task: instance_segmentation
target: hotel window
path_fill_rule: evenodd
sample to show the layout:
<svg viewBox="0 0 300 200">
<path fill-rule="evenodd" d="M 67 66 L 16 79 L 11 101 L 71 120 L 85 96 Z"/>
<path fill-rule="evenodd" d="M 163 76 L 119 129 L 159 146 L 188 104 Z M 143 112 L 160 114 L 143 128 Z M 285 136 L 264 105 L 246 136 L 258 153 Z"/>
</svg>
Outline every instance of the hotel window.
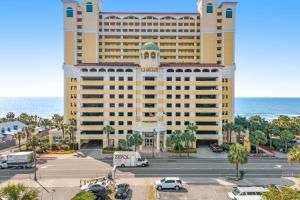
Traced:
<svg viewBox="0 0 300 200">
<path fill-rule="evenodd" d="M 231 8 L 228 8 L 226 11 L 226 18 L 232 18 L 233 14 L 233 12 Z"/>
<path fill-rule="evenodd" d="M 185 117 L 189 117 L 190 115 L 190 113 L 189 112 L 185 112 L 184 115 Z"/>
<path fill-rule="evenodd" d="M 181 99 L 181 95 L 176 95 L 176 99 Z"/>
<path fill-rule="evenodd" d="M 183 98 L 188 99 L 190 98 L 190 95 L 184 95 L 186 96 Z"/>
<path fill-rule="evenodd" d="M 145 99 L 155 99 L 155 95 L 145 95 Z"/>
<path fill-rule="evenodd" d="M 181 86 L 176 86 L 176 90 L 181 90 Z"/>
<path fill-rule="evenodd" d="M 111 117 L 115 116 L 115 113 L 114 112 L 110 112 L 109 115 Z"/>
<path fill-rule="evenodd" d="M 73 16 L 73 9 L 70 7 L 68 7 L 66 13 L 66 14 L 68 18 L 72 18 Z"/>
<path fill-rule="evenodd" d="M 130 108 L 134 107 L 133 106 L 133 104 L 132 103 L 128 103 L 127 107 Z"/>
<path fill-rule="evenodd" d="M 133 77 L 128 77 L 127 80 L 129 81 L 133 81 Z"/>
<path fill-rule="evenodd" d="M 172 108 L 172 104 L 169 104 L 168 102 L 167 106 L 168 108 Z"/>
<path fill-rule="evenodd" d="M 176 112 L 176 117 L 180 117 L 181 115 L 181 113 L 180 112 Z"/>
<path fill-rule="evenodd" d="M 176 106 L 175 104 L 176 108 L 180 108 L 181 106 L 181 104 L 176 104 Z"/>
<path fill-rule="evenodd" d="M 172 77 L 167 77 L 167 81 L 172 81 Z"/>
<path fill-rule="evenodd" d="M 110 94 L 110 98 L 113 99 L 115 98 L 115 95 L 114 94 Z"/>
<path fill-rule="evenodd" d="M 128 97 L 128 99 L 133 99 L 133 95 L 129 94 Z"/>
<path fill-rule="evenodd" d="M 119 97 L 119 99 L 124 99 L 124 95 L 122 94 L 120 94 Z"/>
<path fill-rule="evenodd" d="M 119 81 L 124 81 L 124 77 L 119 77 Z"/>
<path fill-rule="evenodd" d="M 208 3 L 207 6 L 207 13 L 213 13 L 213 4 L 212 3 Z"/>
<path fill-rule="evenodd" d="M 114 103 L 110 103 L 110 107 L 113 108 L 115 107 L 115 104 Z"/>
<path fill-rule="evenodd" d="M 132 121 L 128 121 L 127 124 L 128 125 L 132 125 Z"/>
<path fill-rule="evenodd" d="M 190 78 L 189 77 L 185 77 L 184 80 L 186 81 L 190 81 Z"/>
<path fill-rule="evenodd" d="M 166 115 L 166 116 L 171 117 L 172 117 L 172 113 L 171 112 L 167 112 Z"/>
<path fill-rule="evenodd" d="M 172 121 L 168 121 L 167 124 L 169 126 L 173 125 L 172 124 Z"/>
<path fill-rule="evenodd" d="M 119 86 L 119 90 L 124 90 L 124 86 Z"/>
<path fill-rule="evenodd" d="M 90 2 L 89 1 L 86 5 L 86 12 L 93 12 L 93 4 Z"/>
<path fill-rule="evenodd" d="M 184 86 L 185 90 L 190 90 L 190 86 L 185 86 L 185 88 Z"/>
<path fill-rule="evenodd" d="M 132 112 L 128 112 L 127 116 L 131 117 L 132 115 L 133 117 L 133 113 Z"/>
<path fill-rule="evenodd" d="M 181 81 L 181 77 L 176 77 L 176 81 Z"/>
<path fill-rule="evenodd" d="M 179 126 L 181 125 L 181 122 L 180 121 L 176 121 L 176 125 Z"/>
<path fill-rule="evenodd" d="M 185 108 L 189 108 L 190 106 L 190 104 L 185 104 Z"/>
<path fill-rule="evenodd" d="M 118 116 L 122 117 L 123 115 L 124 117 L 124 113 L 120 112 L 119 111 Z"/>
<path fill-rule="evenodd" d="M 124 107 L 124 103 L 119 103 L 119 108 Z"/>
<path fill-rule="evenodd" d="M 170 95 L 167 95 L 167 99 L 172 99 L 172 95 L 168 94 Z"/>
<path fill-rule="evenodd" d="M 189 121 L 185 121 L 184 124 L 186 126 L 187 126 L 191 123 Z"/>
<path fill-rule="evenodd" d="M 115 81 L 115 77 L 110 77 L 110 81 Z"/>
<path fill-rule="evenodd" d="M 115 86 L 110 86 L 110 90 L 115 90 Z"/>
<path fill-rule="evenodd" d="M 172 86 L 167 86 L 167 90 L 172 90 Z"/>
<path fill-rule="evenodd" d="M 110 121 L 110 125 L 113 126 L 115 125 L 115 122 L 114 121 Z"/>
<path fill-rule="evenodd" d="M 127 86 L 128 91 L 129 90 L 133 90 L 133 86 Z"/>
<path fill-rule="evenodd" d="M 119 121 L 118 124 L 119 125 L 124 125 L 124 122 L 123 121 Z M 120 134 L 120 131 L 119 132 Z"/>
</svg>

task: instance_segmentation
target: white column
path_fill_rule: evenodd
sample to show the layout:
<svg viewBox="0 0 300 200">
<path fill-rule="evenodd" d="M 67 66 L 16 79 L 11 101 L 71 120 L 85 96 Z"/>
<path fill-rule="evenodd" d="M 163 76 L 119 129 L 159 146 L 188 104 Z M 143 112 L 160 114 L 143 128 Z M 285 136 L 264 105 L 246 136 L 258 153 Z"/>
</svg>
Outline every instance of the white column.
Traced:
<svg viewBox="0 0 300 200">
<path fill-rule="evenodd" d="M 157 131 L 157 149 L 159 152 L 160 148 L 160 133 L 161 132 Z"/>
<path fill-rule="evenodd" d="M 164 135 L 164 137 L 163 146 L 165 152 L 167 149 L 167 133 L 165 130 Z"/>
</svg>

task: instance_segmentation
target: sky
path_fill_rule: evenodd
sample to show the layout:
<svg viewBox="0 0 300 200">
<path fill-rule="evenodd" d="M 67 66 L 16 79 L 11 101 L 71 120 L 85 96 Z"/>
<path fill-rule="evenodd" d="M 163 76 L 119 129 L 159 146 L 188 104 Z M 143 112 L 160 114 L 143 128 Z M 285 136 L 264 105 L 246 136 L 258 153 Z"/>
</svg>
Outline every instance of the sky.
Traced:
<svg viewBox="0 0 300 200">
<path fill-rule="evenodd" d="M 300 54 L 300 20 L 299 14 L 300 0 L 238 0 L 237 15 L 236 48 L 236 97 L 300 97 L 300 64 L 299 60 Z M 60 0 L 18 0 L 12 1 L 0 0 L 2 8 L 0 14 L 0 97 L 63 97 L 63 72 L 62 68 L 63 58 L 63 15 L 62 4 Z M 132 11 L 155 12 L 197 12 L 197 0 L 151 0 L 151 2 L 143 0 L 104 0 L 102 11 L 121 11 L 128 12 Z"/>
</svg>

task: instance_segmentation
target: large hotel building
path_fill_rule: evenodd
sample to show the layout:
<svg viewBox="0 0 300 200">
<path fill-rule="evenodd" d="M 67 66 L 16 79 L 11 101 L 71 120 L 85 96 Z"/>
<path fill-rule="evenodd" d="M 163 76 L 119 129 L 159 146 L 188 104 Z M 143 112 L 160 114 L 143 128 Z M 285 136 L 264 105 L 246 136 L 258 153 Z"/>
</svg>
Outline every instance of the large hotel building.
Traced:
<svg viewBox="0 0 300 200">
<path fill-rule="evenodd" d="M 224 2 L 219 4 L 216 0 L 197 0 L 198 12 L 192 13 L 181 13 L 101 12 L 102 0 L 82 0 L 82 4 L 74 0 L 62 0 L 64 7 L 64 22 L 65 52 L 63 65 L 65 86 L 65 120 L 75 119 L 77 123 L 77 131 L 76 140 L 81 144 L 97 142 L 105 148 L 108 143 L 102 127 L 109 125 L 115 130 L 111 135 L 111 144 L 117 147 L 120 139 L 126 139 L 127 135 L 137 132 L 141 134 L 143 141 L 143 148 L 154 145 L 157 150 L 166 148 L 166 140 L 169 135 L 176 130 L 184 130 L 191 123 L 198 127 L 196 134 L 197 141 L 194 145 L 199 145 L 214 141 L 221 144 L 227 140 L 222 131 L 222 124 L 233 120 L 234 114 L 235 41 L 236 2 Z"/>
</svg>

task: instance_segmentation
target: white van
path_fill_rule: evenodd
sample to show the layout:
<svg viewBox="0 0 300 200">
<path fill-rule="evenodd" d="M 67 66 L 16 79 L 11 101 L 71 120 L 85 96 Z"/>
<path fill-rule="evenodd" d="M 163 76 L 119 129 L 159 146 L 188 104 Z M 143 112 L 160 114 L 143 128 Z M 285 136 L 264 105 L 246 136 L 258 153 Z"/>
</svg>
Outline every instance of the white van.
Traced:
<svg viewBox="0 0 300 200">
<path fill-rule="evenodd" d="M 232 200 L 263 200 L 262 195 L 262 193 L 267 192 L 267 189 L 266 189 L 262 187 L 238 187 L 234 189 L 234 191 L 228 193 L 229 199 Z"/>
<path fill-rule="evenodd" d="M 125 151 L 117 151 L 119 152 L 114 152 L 113 159 L 113 165 L 119 167 L 135 167 L 140 166 L 144 167 L 148 166 L 148 163 L 147 159 L 141 158 L 139 152 Z"/>
</svg>

